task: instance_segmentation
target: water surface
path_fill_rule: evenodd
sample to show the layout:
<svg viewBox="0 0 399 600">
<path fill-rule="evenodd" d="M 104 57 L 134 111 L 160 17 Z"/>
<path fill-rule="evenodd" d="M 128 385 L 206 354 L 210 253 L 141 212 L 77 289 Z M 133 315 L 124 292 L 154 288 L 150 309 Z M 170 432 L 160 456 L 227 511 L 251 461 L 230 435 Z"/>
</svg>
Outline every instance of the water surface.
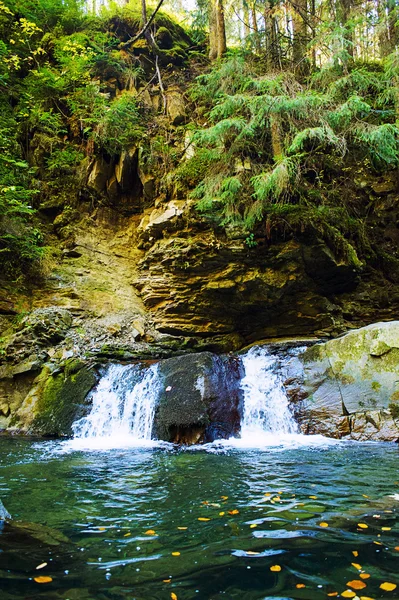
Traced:
<svg viewBox="0 0 399 600">
<path fill-rule="evenodd" d="M 174 593 L 179 600 L 200 599 L 226 599 L 255 600 L 264 598 L 313 600 L 328 598 L 328 594 L 346 592 L 354 580 L 367 586 L 356 592 L 359 598 L 399 598 L 399 551 L 398 500 L 391 496 L 399 493 L 398 449 L 395 445 L 342 443 L 310 447 L 284 448 L 278 446 L 261 449 L 215 447 L 199 450 L 180 450 L 169 447 L 123 448 L 102 451 L 75 451 L 62 442 L 1 438 L 0 443 L 0 497 L 15 521 L 29 523 L 28 529 L 4 527 L 0 535 L 0 581 L 1 599 L 126 600 L 170 599 Z M 398 584 L 394 592 L 383 591 L 379 586 L 385 582 Z M 52 577 L 51 583 L 38 583 L 33 579 L 39 576 Z M 47 562 L 47 566 L 36 571 L 37 566 Z"/>
</svg>

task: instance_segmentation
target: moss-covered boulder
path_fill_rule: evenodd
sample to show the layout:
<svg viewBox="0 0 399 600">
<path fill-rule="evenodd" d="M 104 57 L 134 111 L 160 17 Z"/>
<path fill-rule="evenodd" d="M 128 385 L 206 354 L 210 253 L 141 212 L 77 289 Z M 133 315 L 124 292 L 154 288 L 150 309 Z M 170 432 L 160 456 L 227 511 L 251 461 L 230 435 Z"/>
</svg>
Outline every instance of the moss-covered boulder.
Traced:
<svg viewBox="0 0 399 600">
<path fill-rule="evenodd" d="M 296 414 L 304 433 L 320 433 L 338 438 L 347 437 L 358 440 L 369 440 L 399 441 L 399 321 L 373 324 L 351 332 L 342 337 L 309 348 L 300 356 L 292 360 L 288 370 L 287 389 L 295 404 Z"/>
<path fill-rule="evenodd" d="M 239 432 L 242 413 L 242 392 L 240 388 L 242 369 L 240 360 L 236 358 L 216 356 L 208 351 L 164 360 L 159 363 L 159 373 L 162 383 L 154 424 L 154 432 L 158 439 L 185 444 L 208 442 L 233 436 Z"/>
<path fill-rule="evenodd" d="M 89 391 L 94 387 L 98 380 L 98 376 L 95 370 L 79 361 L 71 360 L 66 363 L 63 371 L 51 372 L 49 366 L 45 366 L 40 374 L 36 379 L 33 386 L 13 420 L 12 425 L 16 429 L 35 434 L 46 436 L 67 436 L 72 434 L 72 425 L 74 421 L 84 415 L 88 408 L 86 397 Z"/>
</svg>

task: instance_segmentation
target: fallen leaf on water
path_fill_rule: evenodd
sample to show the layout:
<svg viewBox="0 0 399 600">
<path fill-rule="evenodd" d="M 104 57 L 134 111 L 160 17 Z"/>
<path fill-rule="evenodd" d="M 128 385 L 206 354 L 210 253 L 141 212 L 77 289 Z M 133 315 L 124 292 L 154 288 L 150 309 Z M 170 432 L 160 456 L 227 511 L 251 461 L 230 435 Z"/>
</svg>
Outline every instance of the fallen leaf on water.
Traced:
<svg viewBox="0 0 399 600">
<path fill-rule="evenodd" d="M 389 531 L 393 528 L 389 527 L 382 527 L 381 530 L 384 531 Z"/>
<path fill-rule="evenodd" d="M 219 516 L 224 516 L 225 515 L 225 511 L 221 511 L 220 513 L 219 511 Z"/>
<path fill-rule="evenodd" d="M 171 600 L 177 600 L 177 596 L 176 594 L 172 592 L 171 595 Z"/>
<path fill-rule="evenodd" d="M 206 505 L 210 504 L 209 503 L 208 501 L 204 501 L 202 502 L 201 503 L 201 504 Z"/>
<path fill-rule="evenodd" d="M 362 566 L 360 564 L 356 563 L 351 563 L 353 567 L 354 567 L 359 570 L 363 569 L 362 568 Z"/>
<path fill-rule="evenodd" d="M 372 516 L 374 517 L 372 518 L 381 518 L 381 515 L 376 514 Z"/>
<path fill-rule="evenodd" d="M 209 504 L 211 507 L 220 508 L 221 505 L 218 503 L 211 503 Z"/>
<path fill-rule="evenodd" d="M 99 527 L 98 530 L 100 531 L 104 531 L 107 529 L 104 527 Z"/>
<path fill-rule="evenodd" d="M 41 584 L 49 583 L 53 581 L 53 580 L 51 577 L 47 576 L 39 576 L 34 578 L 34 581 Z"/>
<path fill-rule="evenodd" d="M 179 552 L 172 552 L 172 556 L 180 556 L 181 553 Z"/>
<path fill-rule="evenodd" d="M 351 590 L 345 590 L 345 591 L 341 593 L 341 596 L 345 598 L 354 598 L 356 595 L 356 593 Z"/>
<path fill-rule="evenodd" d="M 357 525 L 359 528 L 364 529 L 368 528 L 368 525 L 363 523 L 358 523 Z"/>
<path fill-rule="evenodd" d="M 208 521 L 212 520 L 210 518 L 200 517 L 197 519 L 200 521 Z"/>
<path fill-rule="evenodd" d="M 228 498 L 228 496 L 221 496 L 222 501 L 223 500 L 227 500 Z"/>
<path fill-rule="evenodd" d="M 48 563 L 46 562 L 44 562 L 40 564 L 36 567 L 36 570 L 39 570 L 45 567 L 45 565 L 46 567 Z"/>
<path fill-rule="evenodd" d="M 326 528 L 330 526 L 329 525 L 327 522 L 323 522 L 319 523 L 319 526 L 322 527 Z"/>
<path fill-rule="evenodd" d="M 130 531 L 128 534 L 127 532 L 124 536 L 124 537 L 128 537 L 132 535 L 131 534 Z"/>
<path fill-rule="evenodd" d="M 358 551 L 352 551 L 352 553 L 354 557 L 358 557 Z"/>
<path fill-rule="evenodd" d="M 270 567 L 270 571 L 277 572 L 281 571 L 281 566 L 279 565 L 273 565 Z"/>
<path fill-rule="evenodd" d="M 163 582 L 166 583 L 170 583 L 171 581 L 171 579 L 164 579 Z"/>
<path fill-rule="evenodd" d="M 377 541 L 373 541 L 374 544 L 379 545 L 384 545 L 382 543 Z"/>
<path fill-rule="evenodd" d="M 257 524 L 252 524 L 251 523 L 250 528 L 256 528 L 257 526 Z"/>
<path fill-rule="evenodd" d="M 234 509 L 227 512 L 231 515 L 239 514 L 239 510 L 238 509 Z"/>
<path fill-rule="evenodd" d="M 246 554 L 249 555 L 258 555 L 261 553 L 257 552 L 251 551 L 246 551 Z"/>
<path fill-rule="evenodd" d="M 365 498 L 369 498 L 369 496 L 364 494 L 362 496 Z"/>
<path fill-rule="evenodd" d="M 367 586 L 366 585 L 363 581 L 359 580 L 352 580 L 348 582 L 347 581 L 346 585 L 352 588 L 358 590 L 363 589 Z"/>
<path fill-rule="evenodd" d="M 154 530 L 150 529 L 146 531 L 145 534 L 148 535 L 156 535 L 156 532 Z"/>
<path fill-rule="evenodd" d="M 330 597 L 334 597 L 338 596 L 338 592 L 330 592 L 332 593 L 329 593 L 326 595 Z"/>
<path fill-rule="evenodd" d="M 265 493 L 264 496 L 266 497 L 270 497 L 271 495 L 271 493 Z"/>
<path fill-rule="evenodd" d="M 361 579 L 367 579 L 371 577 L 371 575 L 367 573 L 362 573 L 359 575 Z"/>
<path fill-rule="evenodd" d="M 396 589 L 397 585 L 392 583 L 386 582 L 385 582 L 380 585 L 380 588 L 385 591 L 392 591 Z"/>
<path fill-rule="evenodd" d="M 187 527 L 177 527 L 178 530 L 186 530 L 189 528 Z"/>
<path fill-rule="evenodd" d="M 360 600 L 374 600 L 373 598 L 364 596 L 362 596 L 361 595 Z"/>
<path fill-rule="evenodd" d="M 296 583 L 296 588 L 299 589 L 305 588 L 306 586 L 306 585 L 302 583 L 298 583 L 297 585 Z"/>
<path fill-rule="evenodd" d="M 317 496 L 313 495 L 308 497 L 311 499 L 317 499 Z"/>
<path fill-rule="evenodd" d="M 397 546 L 393 549 L 396 551 L 399 551 L 399 546 Z"/>
</svg>

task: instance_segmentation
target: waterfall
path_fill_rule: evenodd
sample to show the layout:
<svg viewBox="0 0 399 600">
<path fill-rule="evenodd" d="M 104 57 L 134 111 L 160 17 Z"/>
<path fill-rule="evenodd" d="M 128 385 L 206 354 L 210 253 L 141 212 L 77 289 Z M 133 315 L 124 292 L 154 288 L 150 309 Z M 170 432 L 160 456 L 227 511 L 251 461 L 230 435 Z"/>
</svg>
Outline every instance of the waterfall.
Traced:
<svg viewBox="0 0 399 600">
<path fill-rule="evenodd" d="M 264 443 L 277 442 L 283 438 L 297 433 L 297 426 L 289 409 L 288 402 L 281 380 L 277 372 L 277 359 L 264 347 L 252 347 L 243 358 L 243 363 L 245 371 L 245 375 L 241 382 L 241 387 L 244 394 L 244 411 L 241 429 L 241 440 L 254 446 Z"/>
<path fill-rule="evenodd" d="M 144 370 L 137 365 L 111 365 L 101 379 L 91 395 L 92 405 L 91 412 L 87 415 L 74 423 L 73 428 L 75 445 L 88 445 L 98 447 L 113 447 L 128 444 L 148 442 L 151 438 L 156 403 L 158 398 L 159 390 L 158 368 L 156 364 Z"/>
</svg>

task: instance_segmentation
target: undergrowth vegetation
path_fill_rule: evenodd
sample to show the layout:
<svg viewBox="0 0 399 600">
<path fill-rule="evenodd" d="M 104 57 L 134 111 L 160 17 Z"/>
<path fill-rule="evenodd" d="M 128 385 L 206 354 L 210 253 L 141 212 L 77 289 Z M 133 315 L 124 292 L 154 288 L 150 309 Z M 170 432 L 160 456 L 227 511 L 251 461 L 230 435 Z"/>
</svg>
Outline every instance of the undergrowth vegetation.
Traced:
<svg viewBox="0 0 399 600">
<path fill-rule="evenodd" d="M 192 139 L 197 154 L 177 170 L 177 178 L 190 171 L 201 174 L 198 181 L 191 177 L 186 180 L 194 186 L 190 194 L 197 200 L 200 211 L 222 225 L 241 225 L 247 233 L 263 227 L 268 238 L 281 231 L 320 236 L 338 253 L 356 268 L 374 253 L 364 223 L 349 196 L 337 194 L 341 179 L 350 168 L 355 174 L 357 166 L 377 175 L 399 166 L 399 129 L 396 123 L 398 90 L 394 86 L 398 68 L 391 56 L 384 64 L 336 64 L 320 70 L 300 84 L 290 72 L 262 74 L 262 64 L 246 60 L 241 56 L 232 55 L 207 74 L 200 76 L 192 87 L 190 95 L 198 107 L 206 107 L 205 124 L 194 132 Z M 213 153 L 213 159 L 204 173 L 203 156 Z"/>
</svg>

